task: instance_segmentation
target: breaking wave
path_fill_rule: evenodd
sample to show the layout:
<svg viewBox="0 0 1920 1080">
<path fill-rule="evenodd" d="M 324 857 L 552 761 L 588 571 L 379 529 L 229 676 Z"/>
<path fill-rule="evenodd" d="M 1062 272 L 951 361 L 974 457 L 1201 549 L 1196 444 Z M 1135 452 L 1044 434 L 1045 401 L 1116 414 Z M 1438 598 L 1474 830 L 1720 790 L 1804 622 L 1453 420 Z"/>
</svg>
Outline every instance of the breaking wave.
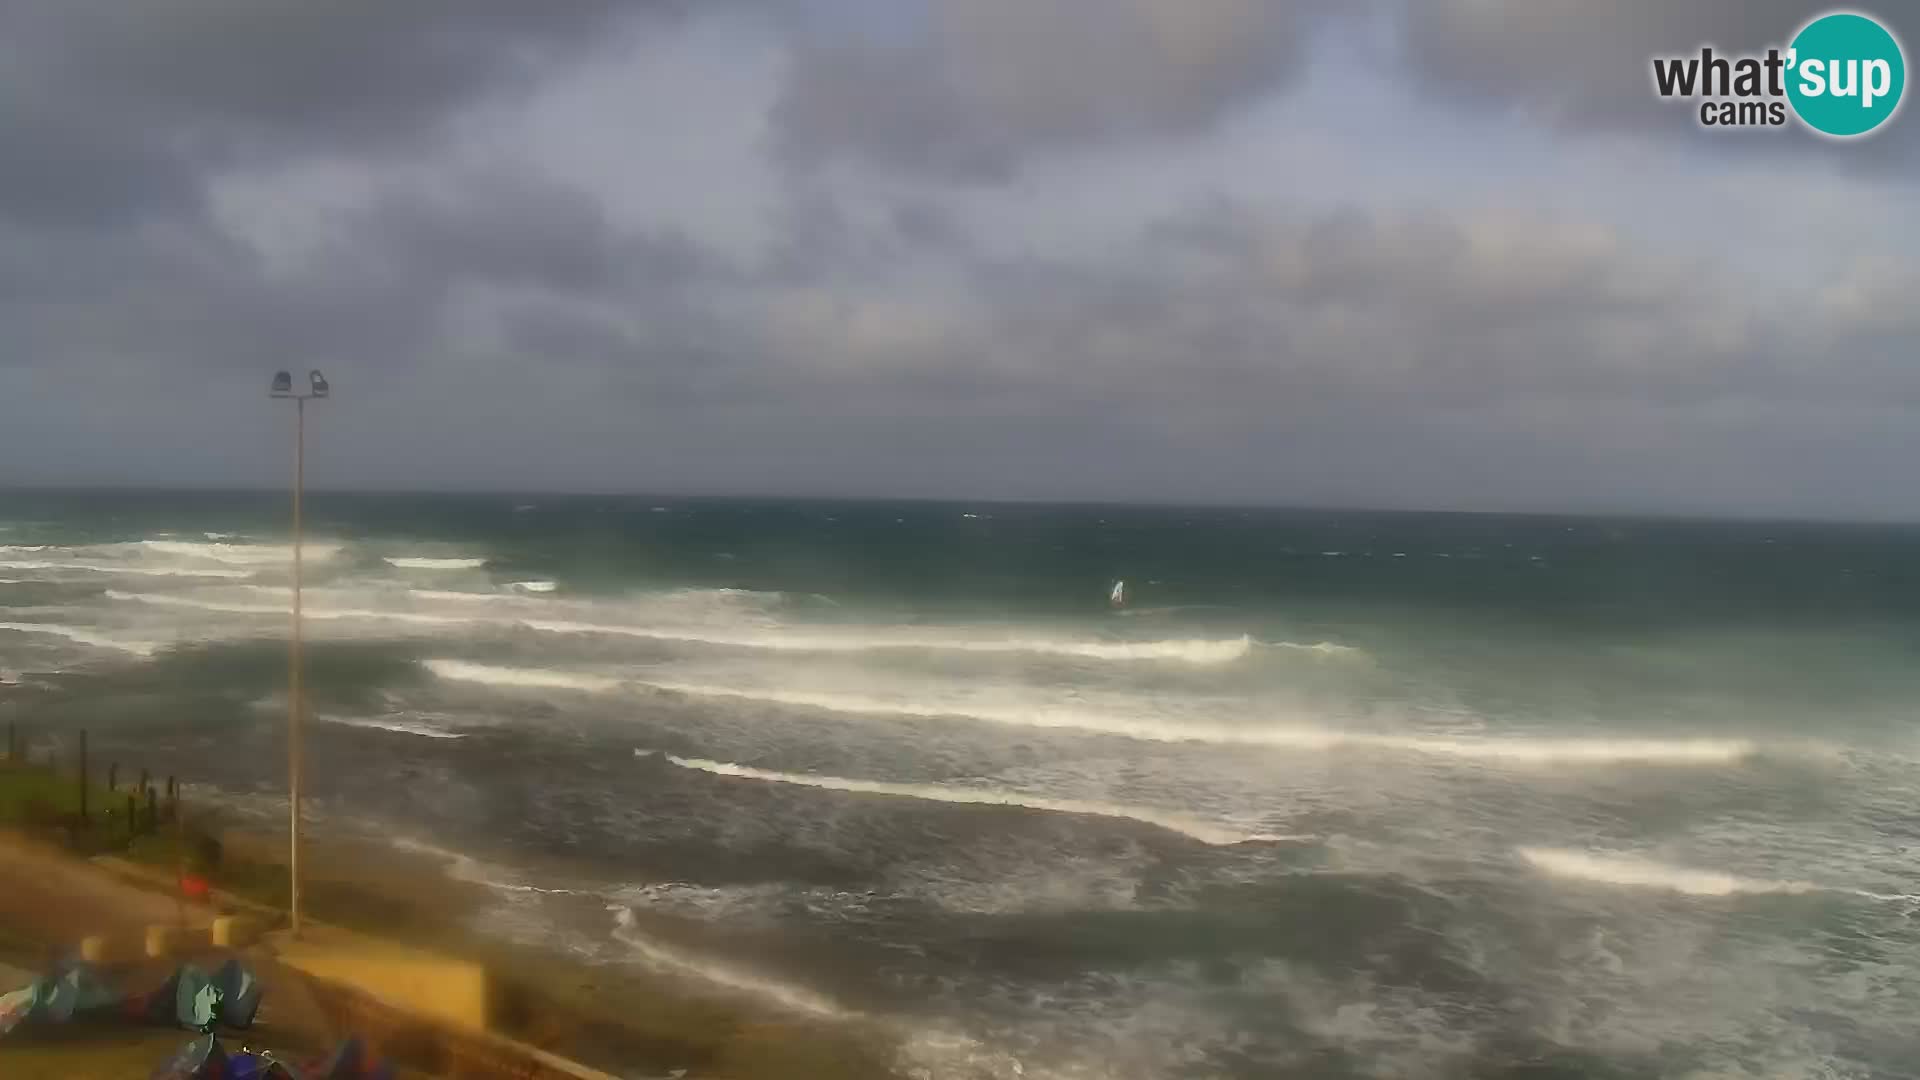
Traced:
<svg viewBox="0 0 1920 1080">
<path fill-rule="evenodd" d="M 785 631 L 740 634 L 529 619 L 523 621 L 528 627 L 555 633 L 604 634 L 774 651 L 853 653 L 892 650 L 908 650 L 977 653 L 1028 653 L 1110 661 L 1175 661 L 1206 665 L 1227 663 L 1245 656 L 1253 646 L 1250 637 L 1220 640 L 1195 639 L 1130 642 L 1077 641 L 1061 639 L 924 636 L 905 632 L 881 636 Z"/>
<path fill-rule="evenodd" d="M 853 1019 L 859 1015 L 841 1007 L 817 992 L 773 979 L 707 958 L 697 957 L 644 935 L 637 929 L 632 909 L 623 905 L 608 905 L 615 918 L 614 938 L 631 949 L 638 958 L 656 969 L 690 977 L 764 1000 L 792 1011 L 833 1020 Z"/>
<path fill-rule="evenodd" d="M 286 607 L 199 600 L 179 596 L 129 593 L 108 589 L 104 595 L 113 600 L 224 613 L 280 616 L 288 613 Z M 368 609 L 338 609 L 308 608 L 303 611 L 304 618 L 315 620 L 384 620 L 438 626 L 484 624 L 487 620 L 413 612 L 384 611 Z"/>
<path fill-rule="evenodd" d="M 1127 719 L 1056 707 L 985 708 L 883 700 L 846 694 L 785 691 L 753 691 L 686 683 L 647 681 L 633 685 L 695 696 L 730 697 L 861 715 L 954 716 L 1012 726 L 1069 729 L 1157 742 L 1195 742 L 1324 751 L 1350 747 L 1385 749 L 1469 759 L 1544 765 L 1632 763 L 1685 764 L 1722 764 L 1735 762 L 1757 751 L 1747 740 L 1703 740 L 1544 739 L 1399 736 L 1305 727 L 1258 727 Z"/>
<path fill-rule="evenodd" d="M 1298 726 L 1222 725 L 1130 718 L 1043 704 L 998 706 L 889 699 L 825 691 L 754 689 L 654 679 L 632 680 L 548 669 L 504 667 L 451 660 L 424 661 L 440 677 L 504 686 L 563 689 L 602 693 L 626 687 L 701 697 L 734 699 L 866 716 L 957 717 L 1002 725 L 1073 730 L 1157 742 L 1192 742 L 1327 751 L 1349 748 L 1369 748 L 1472 760 L 1544 766 L 1594 764 L 1722 765 L 1736 763 L 1759 752 L 1758 744 L 1746 739 L 1531 738 L 1402 735 Z"/>
<path fill-rule="evenodd" d="M 485 565 L 486 558 L 441 558 L 419 557 L 388 557 L 382 560 L 397 568 L 438 570 L 469 569 L 478 568 Z"/>
<path fill-rule="evenodd" d="M 434 601 L 463 602 L 512 602 L 524 599 L 510 594 L 417 589 L 409 591 L 409 595 L 419 599 Z"/>
<path fill-rule="evenodd" d="M 37 633 L 60 637 L 81 644 L 121 651 L 144 657 L 150 656 L 161 646 L 151 643 L 120 640 L 83 629 L 59 624 L 38 623 L 0 622 L 0 629 L 28 633 Z"/>
<path fill-rule="evenodd" d="M 386 610 L 309 608 L 307 618 L 387 620 L 432 625 L 517 625 L 549 633 L 627 636 L 651 640 L 777 651 L 810 652 L 866 652 L 899 649 L 980 653 L 1039 653 L 1114 661 L 1164 660 L 1203 664 L 1224 663 L 1245 656 L 1251 647 L 1251 639 L 1146 641 L 1127 643 L 1059 640 L 921 637 L 905 634 L 863 636 L 772 630 L 755 633 L 717 633 L 690 628 L 650 627 L 511 617 L 466 617 Z M 108 591 L 110 599 L 242 614 L 281 614 L 280 608 L 166 596 Z"/>
<path fill-rule="evenodd" d="M 142 567 L 118 564 L 56 562 L 40 560 L 0 560 L 0 568 L 12 570 L 65 570 L 158 577 L 179 577 L 213 579 L 235 579 L 251 577 L 251 571 L 207 568 Z"/>
<path fill-rule="evenodd" d="M 1893 894 L 1827 886 L 1799 880 L 1776 880 L 1747 878 L 1721 872 L 1676 866 L 1637 856 L 1549 847 L 1524 847 L 1517 850 L 1522 860 L 1553 877 L 1612 886 L 1662 890 L 1700 897 L 1777 894 L 1796 895 L 1817 892 L 1841 893 L 1873 900 L 1910 902 L 1920 898 L 1913 894 Z"/>
<path fill-rule="evenodd" d="M 389 837 L 388 842 L 393 849 L 440 859 L 447 863 L 447 875 L 455 880 L 484 886 L 498 891 L 550 895 L 580 895 L 578 890 L 542 887 L 503 880 L 498 867 L 494 867 L 470 856 L 422 841 L 404 837 Z"/>
<path fill-rule="evenodd" d="M 338 725 L 400 733 L 438 739 L 461 739 L 466 737 L 465 733 L 455 732 L 423 722 L 387 718 L 322 715 L 318 719 Z"/>
<path fill-rule="evenodd" d="M 880 795 L 949 803 L 1009 806 L 1052 812 L 1134 820 L 1191 837 L 1211 845 L 1229 845 L 1250 841 L 1279 839 L 1274 834 L 1250 833 L 1151 809 L 1088 801 L 1055 799 L 1029 795 L 1009 790 L 863 780 L 819 775 L 785 773 L 736 764 L 666 755 L 666 759 L 679 767 L 725 776 L 854 793 Z"/>
<path fill-rule="evenodd" d="M 498 686 L 567 689 L 595 692 L 610 691 L 622 685 L 620 680 L 600 676 L 539 669 L 497 667 L 446 659 L 429 659 L 422 661 L 424 667 L 438 677 Z"/>
<path fill-rule="evenodd" d="M 291 563 L 293 549 L 291 545 L 249 544 L 155 540 L 142 540 L 136 545 L 152 552 L 188 558 L 203 559 L 242 565 L 261 565 Z M 322 543 L 302 543 L 302 559 L 325 560 L 337 555 L 342 544 Z"/>
</svg>

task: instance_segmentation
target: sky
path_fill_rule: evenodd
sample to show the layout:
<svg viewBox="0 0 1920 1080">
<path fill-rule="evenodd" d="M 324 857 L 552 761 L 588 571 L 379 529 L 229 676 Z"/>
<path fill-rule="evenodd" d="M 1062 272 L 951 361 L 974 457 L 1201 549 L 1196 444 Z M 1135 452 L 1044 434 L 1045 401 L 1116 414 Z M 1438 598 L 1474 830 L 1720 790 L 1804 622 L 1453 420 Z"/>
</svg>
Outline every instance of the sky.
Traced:
<svg viewBox="0 0 1920 1080">
<path fill-rule="evenodd" d="M 325 371 L 335 395 L 308 410 L 308 478 L 315 487 L 1036 499 L 1920 519 L 1920 119 L 1908 108 L 1870 139 L 1835 143 L 1798 128 L 1703 131 L 1692 108 L 1651 93 L 1653 55 L 1779 46 L 1825 5 L 1772 0 L 568 0 L 317 4 L 302 0 L 13 0 L 0 10 L 0 486 L 271 487 L 286 480 L 292 417 L 265 393 L 273 370 Z M 1920 13 L 1882 1 L 1893 31 L 1920 36 Z"/>
</svg>

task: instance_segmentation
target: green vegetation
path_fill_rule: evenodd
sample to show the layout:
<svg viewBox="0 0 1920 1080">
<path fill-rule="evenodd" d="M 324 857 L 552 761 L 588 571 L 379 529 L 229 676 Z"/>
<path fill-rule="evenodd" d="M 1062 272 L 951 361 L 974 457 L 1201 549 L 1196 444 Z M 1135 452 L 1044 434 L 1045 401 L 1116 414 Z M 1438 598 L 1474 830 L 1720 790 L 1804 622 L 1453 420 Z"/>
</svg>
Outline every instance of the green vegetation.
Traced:
<svg viewBox="0 0 1920 1080">
<path fill-rule="evenodd" d="M 47 840 L 80 854 L 95 854 L 126 849 L 138 830 L 129 824 L 127 804 L 128 790 L 112 791 L 96 783 L 88 786 L 86 819 L 81 818 L 80 784 L 76 775 L 44 765 L 0 760 L 0 827 L 12 827 L 39 833 Z M 144 824 L 147 808 L 142 801 L 135 810 L 137 823 Z"/>
</svg>

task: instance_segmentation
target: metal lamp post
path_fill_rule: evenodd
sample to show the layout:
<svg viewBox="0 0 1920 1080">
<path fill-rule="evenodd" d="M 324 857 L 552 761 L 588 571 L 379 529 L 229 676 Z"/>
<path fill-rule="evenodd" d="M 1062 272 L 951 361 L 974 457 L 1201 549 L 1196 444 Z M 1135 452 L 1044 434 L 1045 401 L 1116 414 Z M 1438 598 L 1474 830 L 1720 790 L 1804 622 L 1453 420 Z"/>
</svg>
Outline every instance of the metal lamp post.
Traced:
<svg viewBox="0 0 1920 1080">
<path fill-rule="evenodd" d="M 295 451 L 293 484 L 292 607 L 292 631 L 289 661 L 288 777 L 290 808 L 289 829 L 290 931 L 296 938 L 301 932 L 300 883 L 299 865 L 303 760 L 303 730 L 302 547 L 303 542 L 302 507 L 304 480 L 304 407 L 307 400 L 329 397 L 329 384 L 318 370 L 309 372 L 308 387 L 302 392 L 295 392 L 290 372 L 280 371 L 273 378 L 269 397 L 296 401 Z"/>
</svg>

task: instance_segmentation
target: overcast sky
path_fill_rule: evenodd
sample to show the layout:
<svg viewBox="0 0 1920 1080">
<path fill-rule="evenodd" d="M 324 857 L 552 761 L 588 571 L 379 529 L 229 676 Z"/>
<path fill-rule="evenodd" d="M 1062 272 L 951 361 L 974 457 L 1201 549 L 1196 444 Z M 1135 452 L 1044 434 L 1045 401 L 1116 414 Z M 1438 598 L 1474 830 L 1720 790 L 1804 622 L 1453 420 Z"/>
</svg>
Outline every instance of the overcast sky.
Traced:
<svg viewBox="0 0 1920 1080">
<path fill-rule="evenodd" d="M 332 3 L 286 0 L 13 0 L 0 9 L 0 485 L 267 486 L 284 481 L 290 416 L 264 393 L 273 369 L 324 369 L 337 394 L 309 418 L 310 479 L 325 487 L 890 495 L 1920 517 L 1920 120 L 1911 108 L 1866 143 L 1831 144 L 1798 130 L 1701 131 L 1690 108 L 1652 97 L 1650 55 L 1779 44 L 1822 5 L 1769 0 L 788 0 Z"/>
</svg>

